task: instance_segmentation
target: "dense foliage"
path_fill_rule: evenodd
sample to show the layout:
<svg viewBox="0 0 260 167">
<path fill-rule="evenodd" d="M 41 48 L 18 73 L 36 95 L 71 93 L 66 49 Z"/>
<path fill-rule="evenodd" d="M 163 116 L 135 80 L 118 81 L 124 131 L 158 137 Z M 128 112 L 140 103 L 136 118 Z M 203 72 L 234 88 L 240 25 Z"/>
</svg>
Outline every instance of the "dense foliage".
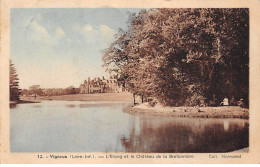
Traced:
<svg viewBox="0 0 260 167">
<path fill-rule="evenodd" d="M 202 105 L 219 104 L 225 97 L 238 99 L 243 98 L 248 105 L 249 69 L 249 22 L 248 9 L 151 9 L 142 11 L 138 14 L 132 14 L 129 19 L 129 25 L 127 30 L 119 30 L 115 41 L 103 53 L 103 62 L 110 72 L 115 72 L 125 84 L 128 90 L 136 94 L 157 99 L 163 104 L 176 106 L 185 105 Z"/>
</svg>

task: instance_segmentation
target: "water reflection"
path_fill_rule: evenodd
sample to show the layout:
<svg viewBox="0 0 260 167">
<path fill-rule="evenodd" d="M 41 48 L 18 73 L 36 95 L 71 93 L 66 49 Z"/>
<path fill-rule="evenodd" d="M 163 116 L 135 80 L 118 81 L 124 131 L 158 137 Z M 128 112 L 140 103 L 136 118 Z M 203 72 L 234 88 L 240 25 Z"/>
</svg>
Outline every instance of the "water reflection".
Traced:
<svg viewBox="0 0 260 167">
<path fill-rule="evenodd" d="M 77 106 L 73 104 L 72 104 L 67 104 L 66 107 L 71 108 L 73 108 Z"/>
<path fill-rule="evenodd" d="M 115 105 L 107 103 L 101 104 L 97 103 L 99 104 L 79 104 L 79 107 L 82 108 L 96 107 L 112 107 Z"/>
<path fill-rule="evenodd" d="M 229 130 L 229 122 L 230 121 L 226 120 L 224 122 L 224 130 L 227 131 Z"/>
<path fill-rule="evenodd" d="M 189 152 L 193 153 L 196 152 L 226 152 L 235 150 L 241 148 L 248 147 L 248 124 L 246 120 L 239 120 L 207 119 L 185 118 L 175 118 L 174 120 L 166 118 L 162 119 L 165 121 L 160 121 L 155 118 L 140 117 L 133 120 L 133 124 L 129 130 L 130 133 L 129 137 L 121 136 L 121 142 L 127 152 L 174 152 L 172 153 Z M 136 119 L 140 119 L 140 132 L 136 134 L 136 129 L 135 125 Z M 152 121 L 151 119 L 156 119 Z"/>
<path fill-rule="evenodd" d="M 111 102 L 96 102 L 64 101 L 46 101 L 36 104 L 19 104 L 10 110 L 11 126 L 10 132 L 11 152 L 180 152 L 227 152 L 243 148 L 248 146 L 248 120 L 238 119 L 220 119 L 180 118 L 143 115 L 133 115 L 122 112 L 123 108 L 129 105 L 129 103 Z"/>
<path fill-rule="evenodd" d="M 41 105 L 32 105 L 33 108 L 41 108 Z"/>
<path fill-rule="evenodd" d="M 17 107 L 17 103 L 11 103 L 9 104 L 10 108 L 16 108 Z"/>
</svg>

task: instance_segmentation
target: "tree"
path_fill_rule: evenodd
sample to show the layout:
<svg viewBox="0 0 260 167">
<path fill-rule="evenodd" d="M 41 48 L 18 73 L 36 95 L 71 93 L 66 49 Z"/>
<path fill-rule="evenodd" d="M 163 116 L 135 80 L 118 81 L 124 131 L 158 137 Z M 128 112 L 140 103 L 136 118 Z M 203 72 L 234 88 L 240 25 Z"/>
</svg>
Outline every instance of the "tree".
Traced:
<svg viewBox="0 0 260 167">
<path fill-rule="evenodd" d="M 15 68 L 14 65 L 10 59 L 9 66 L 10 64 L 9 69 L 10 69 L 9 76 L 9 85 L 10 97 L 10 101 L 19 101 L 20 99 L 19 97 L 21 93 L 21 90 L 19 88 L 19 79 Z"/>
<path fill-rule="evenodd" d="M 238 98 L 242 97 L 248 102 L 248 69 L 249 28 L 248 9 L 150 9 L 141 11 L 139 14 L 131 14 L 129 20 L 129 28 L 125 31 L 120 30 L 115 41 L 104 52 L 103 58 L 104 64 L 109 70 L 117 73 L 126 83 L 129 90 L 135 94 L 140 95 L 152 96 L 165 105 L 195 105 L 208 104 L 212 101 L 219 102 L 226 96 L 234 96 Z"/>
<path fill-rule="evenodd" d="M 69 87 L 65 89 L 64 90 L 64 94 L 78 94 L 79 92 L 79 88 L 76 88 L 72 86 Z"/>
<path fill-rule="evenodd" d="M 40 85 L 33 85 L 29 87 L 29 90 L 30 94 L 43 95 L 43 92 L 41 88 L 40 89 Z"/>
</svg>

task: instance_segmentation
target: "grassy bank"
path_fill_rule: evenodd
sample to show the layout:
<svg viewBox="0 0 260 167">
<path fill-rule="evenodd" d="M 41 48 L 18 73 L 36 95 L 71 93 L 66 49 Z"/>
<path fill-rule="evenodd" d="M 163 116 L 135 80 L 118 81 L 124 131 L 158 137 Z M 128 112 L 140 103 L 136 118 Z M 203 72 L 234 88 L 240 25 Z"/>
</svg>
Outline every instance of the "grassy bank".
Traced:
<svg viewBox="0 0 260 167">
<path fill-rule="evenodd" d="M 192 117 L 213 118 L 239 118 L 248 119 L 249 117 L 249 110 L 238 106 L 230 106 L 210 107 L 197 107 L 199 108 L 193 107 L 167 107 L 160 105 L 156 105 L 153 107 L 149 106 L 148 103 L 144 103 L 138 105 L 127 108 L 124 111 L 131 114 L 145 114 L 163 116 L 187 117 Z"/>
<path fill-rule="evenodd" d="M 21 97 L 21 101 L 34 102 L 39 102 L 45 100 L 55 100 L 74 101 L 127 101 L 131 102 L 133 100 L 132 98 L 132 94 L 124 92 L 125 93 L 106 93 L 88 94 L 76 94 L 70 95 L 52 96 L 39 96 L 35 98 L 33 97 Z"/>
</svg>

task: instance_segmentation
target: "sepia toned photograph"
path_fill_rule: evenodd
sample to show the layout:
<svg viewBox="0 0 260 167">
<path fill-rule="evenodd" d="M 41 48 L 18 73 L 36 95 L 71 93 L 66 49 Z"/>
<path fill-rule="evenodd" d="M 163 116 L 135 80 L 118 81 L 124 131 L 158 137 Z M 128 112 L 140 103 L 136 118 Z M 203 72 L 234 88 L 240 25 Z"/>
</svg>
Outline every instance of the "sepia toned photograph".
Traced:
<svg viewBox="0 0 260 167">
<path fill-rule="evenodd" d="M 122 153 L 226 153 L 235 152 L 246 153 L 250 152 L 249 143 L 249 13 L 249 8 L 11 8 L 10 13 L 10 58 L 9 62 L 10 108 L 10 153 L 31 152 L 89 152 Z"/>
</svg>

